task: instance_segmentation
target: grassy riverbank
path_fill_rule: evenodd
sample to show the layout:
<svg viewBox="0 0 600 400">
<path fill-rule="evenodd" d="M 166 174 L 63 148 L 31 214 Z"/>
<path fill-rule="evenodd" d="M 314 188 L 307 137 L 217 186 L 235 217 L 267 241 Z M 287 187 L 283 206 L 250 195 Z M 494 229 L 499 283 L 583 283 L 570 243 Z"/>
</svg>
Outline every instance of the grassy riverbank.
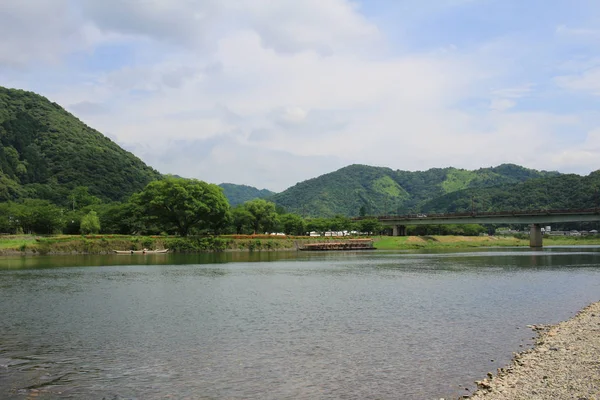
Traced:
<svg viewBox="0 0 600 400">
<path fill-rule="evenodd" d="M 340 238 L 318 238 L 258 235 L 235 235 L 191 237 L 103 235 L 90 235 L 84 236 L 72 235 L 37 236 L 31 235 L 14 235 L 10 236 L 0 236 L 0 255 L 13 254 L 103 254 L 118 250 L 162 249 L 167 248 L 174 252 L 189 253 L 199 252 L 296 250 L 298 246 L 311 242 L 345 240 Z M 529 238 L 523 238 L 492 236 L 475 237 L 465 236 L 412 236 L 400 237 L 380 236 L 374 238 L 376 248 L 382 250 L 463 248 L 480 247 L 529 247 Z M 544 239 L 544 246 L 569 245 L 600 245 L 600 237 L 553 237 Z"/>
<path fill-rule="evenodd" d="M 484 237 L 474 236 L 406 236 L 402 237 L 382 236 L 375 239 L 375 248 L 385 250 L 406 249 L 453 248 L 478 247 L 495 247 L 502 246 L 506 247 L 525 246 L 529 246 L 529 240 L 515 238 L 513 237 L 498 237 L 488 236 Z"/>
<path fill-rule="evenodd" d="M 520 238 L 509 236 L 411 236 L 399 237 L 383 236 L 375 238 L 375 248 L 384 250 L 405 249 L 463 248 L 478 247 L 525 247 L 529 246 L 529 238 Z M 576 237 L 568 237 L 552 237 L 544 238 L 543 246 L 573 245 L 600 245 L 600 237 L 596 236 Z"/>
</svg>

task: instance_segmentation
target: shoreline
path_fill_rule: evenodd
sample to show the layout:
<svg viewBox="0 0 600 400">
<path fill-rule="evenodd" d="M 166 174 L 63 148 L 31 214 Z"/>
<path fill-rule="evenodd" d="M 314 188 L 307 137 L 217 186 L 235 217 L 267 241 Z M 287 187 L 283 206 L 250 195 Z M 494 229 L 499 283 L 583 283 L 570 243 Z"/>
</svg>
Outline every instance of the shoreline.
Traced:
<svg viewBox="0 0 600 400">
<path fill-rule="evenodd" d="M 514 354 L 511 364 L 497 370 L 496 374 L 488 373 L 488 377 L 475 382 L 479 389 L 469 396 L 460 397 L 476 400 L 523 400 L 527 399 L 552 400 L 568 399 L 591 400 L 600 399 L 600 300 L 585 307 L 570 319 L 554 325 L 535 325 L 527 326 L 539 334 L 533 348 Z"/>
<path fill-rule="evenodd" d="M 46 236 L 26 235 L 0 236 L 0 256 L 69 255 L 86 255 L 91 254 L 102 255 L 111 254 L 114 250 L 167 249 L 174 253 L 212 253 L 216 252 L 293 251 L 303 244 L 325 242 L 333 240 L 344 240 L 352 238 L 254 235 L 237 235 L 182 237 L 109 235 L 55 235 Z M 374 241 L 375 250 L 439 250 L 510 247 L 529 247 L 529 240 L 511 237 L 485 236 L 406 236 L 402 237 L 377 236 L 371 237 Z M 545 246 L 600 246 L 600 237 L 545 239 Z"/>
</svg>

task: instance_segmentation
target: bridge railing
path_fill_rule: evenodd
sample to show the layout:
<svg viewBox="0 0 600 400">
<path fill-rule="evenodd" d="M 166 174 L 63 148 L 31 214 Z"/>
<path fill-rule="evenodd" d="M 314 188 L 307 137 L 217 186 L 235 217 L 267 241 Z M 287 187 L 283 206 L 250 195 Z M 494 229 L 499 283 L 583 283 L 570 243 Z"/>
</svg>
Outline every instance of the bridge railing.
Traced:
<svg viewBox="0 0 600 400">
<path fill-rule="evenodd" d="M 417 220 L 426 219 L 453 218 L 481 217 L 508 216 L 529 216 L 565 214 L 598 214 L 600 209 L 596 208 L 587 208 L 585 209 L 564 209 L 542 210 L 516 210 L 493 212 L 474 212 L 452 213 L 439 213 L 417 214 L 395 215 L 373 216 L 356 217 L 352 220 L 359 220 L 371 218 L 376 218 L 380 221 L 402 219 L 413 219 Z"/>
</svg>

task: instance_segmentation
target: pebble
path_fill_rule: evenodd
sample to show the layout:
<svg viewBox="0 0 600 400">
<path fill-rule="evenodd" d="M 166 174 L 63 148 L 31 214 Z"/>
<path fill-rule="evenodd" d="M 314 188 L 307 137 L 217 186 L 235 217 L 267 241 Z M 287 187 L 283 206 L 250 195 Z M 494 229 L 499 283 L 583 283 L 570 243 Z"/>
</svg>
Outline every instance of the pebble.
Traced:
<svg viewBox="0 0 600 400">
<path fill-rule="evenodd" d="M 600 336 L 596 317 L 600 314 L 600 302 L 588 306 L 571 319 L 553 327 L 548 325 L 528 325 L 527 327 L 536 331 L 540 335 L 533 349 L 514 354 L 512 365 L 498 369 L 498 374 L 492 380 L 489 372 L 488 378 L 476 382 L 478 389 L 470 396 L 462 396 L 466 398 L 484 400 L 541 399 L 569 399 L 585 400 L 598 399 L 599 387 L 594 382 L 598 382 L 598 363 L 592 363 L 588 360 L 597 360 L 600 349 Z"/>
</svg>

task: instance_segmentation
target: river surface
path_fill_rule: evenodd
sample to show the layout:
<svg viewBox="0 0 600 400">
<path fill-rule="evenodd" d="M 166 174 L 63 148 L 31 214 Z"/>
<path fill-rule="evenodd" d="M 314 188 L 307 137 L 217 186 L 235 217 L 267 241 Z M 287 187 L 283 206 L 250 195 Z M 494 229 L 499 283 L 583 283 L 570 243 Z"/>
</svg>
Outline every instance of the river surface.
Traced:
<svg viewBox="0 0 600 400">
<path fill-rule="evenodd" d="M 555 323 L 569 318 L 586 305 L 600 299 L 600 247 L 568 248 L 524 249 L 485 249 L 448 252 L 343 252 L 321 253 L 288 252 L 193 255 L 149 255 L 4 257 L 0 259 L 0 399 L 434 399 L 466 395 L 475 389 L 473 382 L 509 362 L 513 353 L 531 345 L 533 334 L 526 324 Z"/>
</svg>

